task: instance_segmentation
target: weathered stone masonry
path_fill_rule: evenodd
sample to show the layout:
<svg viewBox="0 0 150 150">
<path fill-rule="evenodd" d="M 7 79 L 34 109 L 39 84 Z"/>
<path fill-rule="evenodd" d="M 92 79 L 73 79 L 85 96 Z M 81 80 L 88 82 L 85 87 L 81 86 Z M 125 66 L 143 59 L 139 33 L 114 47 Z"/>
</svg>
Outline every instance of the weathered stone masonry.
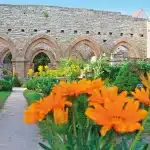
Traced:
<svg viewBox="0 0 150 150">
<path fill-rule="evenodd" d="M 117 47 L 122 46 L 128 49 L 128 56 L 133 57 L 147 57 L 149 44 L 147 39 L 149 30 L 148 29 L 148 21 L 144 19 L 134 18 L 126 15 L 122 15 L 118 12 L 112 12 L 92 10 L 87 9 L 67 8 L 47 6 L 33 6 L 27 5 L 23 6 L 15 5 L 0 5 L 0 61 L 2 62 L 7 53 L 10 52 L 12 53 L 13 70 L 19 73 L 20 77 L 23 78 L 26 76 L 28 68 L 30 67 L 33 62 L 34 57 L 40 52 L 44 52 L 51 59 L 52 65 L 56 65 L 60 59 L 69 56 L 80 57 L 84 59 L 89 59 L 93 55 L 101 55 L 104 53 L 109 56 L 114 52 Z"/>
</svg>

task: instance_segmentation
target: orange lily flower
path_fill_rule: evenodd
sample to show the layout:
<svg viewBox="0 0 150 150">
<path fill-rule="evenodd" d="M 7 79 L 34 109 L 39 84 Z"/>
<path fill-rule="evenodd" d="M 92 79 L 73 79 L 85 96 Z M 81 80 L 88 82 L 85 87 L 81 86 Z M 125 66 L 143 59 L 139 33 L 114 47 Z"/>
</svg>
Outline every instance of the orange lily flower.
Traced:
<svg viewBox="0 0 150 150">
<path fill-rule="evenodd" d="M 136 92 L 131 92 L 132 95 L 138 100 L 142 103 L 143 103 L 150 106 L 150 100 L 149 96 L 150 92 L 149 94 L 149 90 L 147 87 L 146 91 L 143 87 L 141 90 L 136 88 L 135 91 Z"/>
<path fill-rule="evenodd" d="M 54 116 L 53 114 L 55 122 L 57 124 L 64 124 L 68 122 L 68 109 L 67 107 L 66 111 L 61 109 L 54 109 Z"/>
<path fill-rule="evenodd" d="M 98 90 L 94 90 L 91 94 L 91 95 L 88 100 L 88 105 L 91 106 L 95 106 L 95 107 L 100 105 L 103 104 L 104 104 L 104 100 L 101 94 Z"/>
<path fill-rule="evenodd" d="M 35 123 L 35 122 L 43 120 L 46 115 L 51 111 L 55 112 L 54 117 L 55 122 L 58 124 L 63 122 L 63 118 L 64 118 L 64 123 L 66 123 L 66 117 L 61 118 L 59 120 L 59 117 L 63 117 L 61 116 L 60 116 L 58 112 L 58 116 L 57 116 L 56 112 L 61 111 L 64 116 L 67 114 L 67 111 L 64 111 L 65 106 L 71 107 L 72 105 L 72 103 L 68 101 L 58 93 L 56 94 L 52 92 L 49 96 L 35 103 L 30 106 L 29 106 L 27 110 L 25 110 L 25 122 L 28 123 Z M 59 121 L 60 120 L 60 123 Z"/>
<path fill-rule="evenodd" d="M 118 87 L 116 86 L 112 87 L 106 87 L 102 88 L 101 93 L 104 99 L 109 99 L 113 101 L 119 100 L 118 99 L 118 98 L 123 100 L 124 101 L 128 101 L 127 98 L 127 93 L 128 95 L 127 91 L 124 91 L 119 94 L 118 93 Z"/>
<path fill-rule="evenodd" d="M 106 101 L 105 99 L 104 107 L 100 105 L 99 106 L 99 107 L 92 108 L 88 108 L 85 113 L 89 118 L 95 122 L 100 125 L 102 125 L 100 132 L 102 136 L 106 136 L 105 135 L 109 130 L 113 128 L 116 132 L 122 132 L 120 133 L 128 132 L 132 132 L 134 131 L 143 129 L 143 126 L 138 122 L 145 118 L 147 114 L 147 111 L 143 109 L 139 109 L 139 102 L 137 101 L 130 101 L 125 104 L 123 104 L 125 103 L 121 100 L 112 101 L 108 99 Z"/>
<path fill-rule="evenodd" d="M 25 116 L 24 119 L 25 123 L 30 123 L 28 124 L 32 123 L 31 124 L 36 122 L 39 121 L 43 120 L 45 116 L 47 113 L 43 108 L 42 110 L 42 105 L 39 104 L 39 103 L 36 103 L 32 104 L 32 105 L 28 107 L 28 109 L 24 111 Z"/>
<path fill-rule="evenodd" d="M 65 82 L 60 82 L 60 84 L 59 85 L 54 87 L 52 91 L 55 93 L 57 93 L 59 91 L 62 96 L 79 96 L 81 94 L 88 93 L 86 94 L 91 94 L 93 90 L 102 88 L 104 86 L 104 82 L 100 79 L 99 79 L 92 81 L 84 79 L 83 79 L 78 82 L 67 83 Z"/>
<path fill-rule="evenodd" d="M 100 104 L 100 105 L 105 103 L 105 100 L 109 99 L 109 100 L 113 101 L 117 101 L 118 99 L 124 101 L 122 102 L 127 102 L 132 100 L 128 98 L 127 95 L 127 91 L 124 91 L 119 94 L 118 93 L 118 87 L 114 86 L 115 87 L 104 87 L 100 89 L 102 90 L 95 90 L 91 93 L 91 97 L 90 95 L 88 102 L 89 100 L 89 106 L 93 105 L 95 107 Z"/>
<path fill-rule="evenodd" d="M 150 73 L 147 73 L 147 77 L 148 79 L 145 78 L 143 74 L 141 77 L 140 77 L 142 81 L 142 84 L 149 89 L 150 89 Z"/>
</svg>

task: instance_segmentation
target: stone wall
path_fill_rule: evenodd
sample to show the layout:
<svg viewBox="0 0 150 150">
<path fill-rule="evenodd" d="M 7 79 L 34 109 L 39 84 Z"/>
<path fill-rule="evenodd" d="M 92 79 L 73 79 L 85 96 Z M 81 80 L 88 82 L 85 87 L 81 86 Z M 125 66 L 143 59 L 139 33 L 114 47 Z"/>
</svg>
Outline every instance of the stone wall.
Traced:
<svg viewBox="0 0 150 150">
<path fill-rule="evenodd" d="M 26 72 L 32 62 L 34 56 L 41 52 L 45 52 L 49 57 L 55 65 L 60 58 L 67 57 L 72 55 L 76 57 L 80 57 L 84 59 L 89 59 L 93 55 L 100 55 L 105 52 L 109 56 L 114 52 L 117 47 L 122 46 L 128 49 L 129 57 L 147 57 L 147 38 L 148 34 L 147 25 L 147 20 L 143 19 L 135 18 L 126 15 L 122 15 L 118 12 L 113 12 L 73 8 L 69 8 L 46 6 L 36 6 L 26 5 L 22 6 L 16 5 L 0 5 L 0 61 L 2 61 L 6 53 L 10 50 L 13 56 L 13 65 L 15 70 L 23 77 L 26 75 Z"/>
</svg>

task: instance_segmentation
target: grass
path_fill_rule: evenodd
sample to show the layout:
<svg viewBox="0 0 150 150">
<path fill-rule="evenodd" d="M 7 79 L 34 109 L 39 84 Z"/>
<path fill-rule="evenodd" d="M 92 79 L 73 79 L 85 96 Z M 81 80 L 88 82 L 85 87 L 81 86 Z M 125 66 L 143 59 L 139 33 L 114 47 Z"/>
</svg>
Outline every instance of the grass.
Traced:
<svg viewBox="0 0 150 150">
<path fill-rule="evenodd" d="M 25 90 L 24 95 L 24 96 L 26 99 L 29 106 L 33 103 L 39 100 L 40 100 L 41 96 L 40 94 L 34 91 L 29 90 Z"/>
<path fill-rule="evenodd" d="M 30 90 L 26 90 L 25 89 L 24 96 L 26 99 L 29 106 L 33 103 L 39 100 L 40 100 L 41 96 L 40 94 L 34 91 Z M 49 130 L 49 125 L 45 122 L 47 121 L 42 120 L 44 121 L 39 122 L 38 124 L 40 131 L 40 133 L 43 138 L 43 139 L 47 139 L 48 133 L 47 131 Z"/>
<path fill-rule="evenodd" d="M 3 108 L 4 104 L 6 100 L 10 94 L 12 92 L 0 92 L 0 109 Z"/>
</svg>

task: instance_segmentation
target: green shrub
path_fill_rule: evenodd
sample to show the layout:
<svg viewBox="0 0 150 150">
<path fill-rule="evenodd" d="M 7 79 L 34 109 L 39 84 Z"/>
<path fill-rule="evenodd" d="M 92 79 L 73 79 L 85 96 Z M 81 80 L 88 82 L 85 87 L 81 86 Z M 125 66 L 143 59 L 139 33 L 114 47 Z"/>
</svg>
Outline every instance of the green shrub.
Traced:
<svg viewBox="0 0 150 150">
<path fill-rule="evenodd" d="M 116 79 L 114 83 L 114 85 L 118 86 L 120 91 L 127 90 L 125 91 L 130 91 L 135 89 L 137 85 L 137 84 L 141 83 L 140 78 L 139 79 L 140 72 L 138 68 L 136 63 L 134 62 L 126 62 L 121 68 Z"/>
<path fill-rule="evenodd" d="M 26 81 L 25 86 L 28 90 L 33 90 L 44 94 L 45 95 L 49 95 L 50 92 L 53 86 L 58 83 L 58 80 L 56 78 L 52 77 L 34 77 L 36 78 L 32 78 Z"/>
<path fill-rule="evenodd" d="M 150 64 L 145 62 L 146 61 L 139 61 L 137 62 L 139 70 L 144 73 L 149 72 L 150 72 Z"/>
<path fill-rule="evenodd" d="M 15 87 L 21 87 L 21 82 L 18 77 L 19 76 L 15 75 L 12 77 L 12 86 Z"/>
<path fill-rule="evenodd" d="M 109 81 L 114 82 L 116 80 L 116 76 L 117 77 L 121 67 L 120 65 L 113 66 L 110 65 L 106 67 L 108 68 L 109 72 L 108 71 L 104 71 L 102 75 L 101 73 L 101 77 L 105 80 L 106 78 L 108 80 L 109 78 Z"/>
<path fill-rule="evenodd" d="M 5 80 L 0 80 L 0 91 L 12 91 L 12 85 L 9 81 Z"/>
<path fill-rule="evenodd" d="M 6 75 L 2 78 L 12 84 L 12 76 L 8 75 Z"/>
</svg>

